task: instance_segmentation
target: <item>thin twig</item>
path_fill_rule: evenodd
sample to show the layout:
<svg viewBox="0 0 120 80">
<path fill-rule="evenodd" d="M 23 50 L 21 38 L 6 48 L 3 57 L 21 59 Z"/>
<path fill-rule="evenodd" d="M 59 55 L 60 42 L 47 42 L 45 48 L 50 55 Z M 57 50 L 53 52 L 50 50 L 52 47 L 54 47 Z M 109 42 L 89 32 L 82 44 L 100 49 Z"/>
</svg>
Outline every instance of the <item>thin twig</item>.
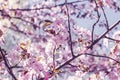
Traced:
<svg viewBox="0 0 120 80">
<path fill-rule="evenodd" d="M 18 9 L 20 8 L 14 9 L 8 9 L 11 11 L 31 11 L 44 9 L 49 9 L 54 7 L 63 6 L 68 4 L 72 4 L 81 2 L 85 1 L 89 1 L 90 0 L 85 0 L 81 1 L 77 0 L 78 1 L 67 2 L 69 3 L 63 3 L 56 5 L 51 6 L 47 7 L 49 6 L 37 8 L 31 9 Z"/>
<path fill-rule="evenodd" d="M 96 6 L 97 18 L 96 22 L 93 24 L 92 29 L 92 34 L 91 32 L 92 40 L 92 44 L 94 41 L 94 31 L 95 25 L 99 22 L 100 18 L 100 14 L 98 10 L 98 6 L 96 0 L 94 0 Z"/>
<path fill-rule="evenodd" d="M 2 14 L 2 16 L 7 17 L 11 19 L 12 18 L 13 19 L 17 19 L 30 24 L 32 25 L 34 29 L 39 28 L 39 26 L 35 24 L 34 23 L 21 18 L 22 17 L 17 17 L 11 16 L 3 10 L 0 10 L 0 11 Z"/>
<path fill-rule="evenodd" d="M 120 42 L 120 40 L 115 39 L 105 36 L 105 38 L 106 38 L 113 41 Z"/>
<path fill-rule="evenodd" d="M 39 26 L 31 22 L 21 18 L 22 17 L 15 17 L 9 16 L 12 18 L 17 19 L 30 24 L 32 25 L 34 29 L 39 28 Z"/>
<path fill-rule="evenodd" d="M 120 62 L 108 56 L 101 55 L 89 54 L 91 53 L 86 53 L 83 55 L 87 55 L 97 57 L 106 58 L 114 61 L 120 64 Z"/>
<path fill-rule="evenodd" d="M 18 33 L 20 33 L 26 36 L 28 36 L 26 32 L 25 34 L 25 32 L 20 30 L 21 29 L 17 29 L 19 28 L 14 24 L 10 24 L 13 26 L 16 26 L 15 28 L 11 27 L 4 26 L 4 28 L 6 28 L 14 31 Z"/>
<path fill-rule="evenodd" d="M 70 19 L 69 10 L 67 4 L 64 6 L 66 6 L 68 19 L 67 21 L 68 23 L 68 28 L 69 32 L 68 30 L 69 36 L 70 41 L 69 39 L 70 42 L 70 48 L 72 56 L 74 57 L 73 47 L 72 42 L 71 30 Z M 67 3 L 67 0 L 64 1 Z"/>
<path fill-rule="evenodd" d="M 103 7 L 101 5 L 101 8 L 103 12 L 104 17 L 106 22 L 106 29 L 108 30 L 109 29 L 109 25 L 107 17 Z"/>
</svg>

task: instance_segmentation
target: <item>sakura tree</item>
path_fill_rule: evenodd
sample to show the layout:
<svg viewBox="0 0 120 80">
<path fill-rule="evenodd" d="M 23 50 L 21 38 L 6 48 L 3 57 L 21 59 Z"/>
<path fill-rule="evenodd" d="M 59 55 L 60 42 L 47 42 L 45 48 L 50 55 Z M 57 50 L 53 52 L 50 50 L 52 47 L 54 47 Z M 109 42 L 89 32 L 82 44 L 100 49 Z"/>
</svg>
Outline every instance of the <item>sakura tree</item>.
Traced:
<svg viewBox="0 0 120 80">
<path fill-rule="evenodd" d="M 0 0 L 0 80 L 119 80 L 120 78 L 120 26 L 120 1 L 118 0 Z"/>
</svg>

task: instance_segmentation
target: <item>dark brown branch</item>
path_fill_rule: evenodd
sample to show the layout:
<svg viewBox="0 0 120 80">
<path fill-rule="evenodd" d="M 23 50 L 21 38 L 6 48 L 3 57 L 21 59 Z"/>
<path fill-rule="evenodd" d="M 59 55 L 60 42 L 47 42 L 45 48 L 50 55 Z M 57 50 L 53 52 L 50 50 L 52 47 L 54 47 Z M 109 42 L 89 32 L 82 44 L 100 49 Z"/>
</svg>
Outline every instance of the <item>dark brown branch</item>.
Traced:
<svg viewBox="0 0 120 80">
<path fill-rule="evenodd" d="M 27 36 L 27 32 L 26 34 L 25 32 L 18 29 L 18 27 L 15 28 L 11 27 L 3 26 L 6 28 L 14 31 L 22 34 L 26 36 Z M 16 26 L 14 24 L 11 25 Z"/>
<path fill-rule="evenodd" d="M 104 37 L 106 37 L 104 36 L 108 33 L 120 23 L 120 20 L 119 20 L 114 24 L 105 32 L 97 39 L 89 46 L 87 47 L 91 49 L 92 49 L 92 47 Z"/>
<path fill-rule="evenodd" d="M 109 25 L 107 17 L 105 12 L 102 6 L 101 8 L 103 12 L 104 17 L 106 22 L 106 29 L 108 30 L 109 29 Z"/>
<path fill-rule="evenodd" d="M 96 0 L 94 0 L 96 7 L 97 17 L 97 21 L 93 24 L 92 29 L 91 38 L 92 36 L 92 44 L 94 40 L 94 31 L 95 25 L 99 22 L 100 18 L 100 14 L 98 10 L 98 6 Z"/>
<path fill-rule="evenodd" d="M 2 58 L 7 69 L 8 73 L 12 76 L 13 80 L 17 80 L 17 79 L 13 73 L 12 69 L 9 64 L 9 63 L 6 58 L 2 49 L 1 48 L 0 46 L 0 52 L 2 56 Z"/>
<path fill-rule="evenodd" d="M 47 7 L 49 6 L 39 8 L 29 9 L 18 9 L 20 8 L 14 9 L 8 9 L 11 11 L 31 11 L 44 9 L 48 9 L 59 6 L 63 6 L 69 4 L 80 3 L 78 2 L 89 1 L 87 0 L 80 1 L 78 0 L 76 1 L 69 2 L 67 3 L 63 3 L 56 5 L 51 6 Z"/>
<path fill-rule="evenodd" d="M 21 18 L 22 17 L 12 17 L 11 15 L 11 18 L 17 19 L 30 24 L 32 25 L 34 29 L 39 28 L 39 26 L 31 22 Z"/>
<path fill-rule="evenodd" d="M 39 26 L 35 24 L 34 23 L 21 18 L 22 17 L 15 17 L 11 16 L 3 10 L 0 10 L 0 11 L 2 14 L 2 16 L 12 19 L 17 19 L 30 24 L 32 25 L 34 29 L 39 28 Z"/>
<path fill-rule="evenodd" d="M 22 58 L 13 66 L 10 67 L 13 68 L 23 68 L 23 66 L 18 66 L 18 64 L 22 61 L 23 57 L 22 55 Z"/>
<path fill-rule="evenodd" d="M 71 30 L 70 19 L 69 11 L 67 3 L 67 0 L 65 0 L 66 4 L 65 7 L 66 5 L 67 14 L 68 18 L 67 22 L 68 24 L 68 28 L 69 38 L 70 40 L 69 39 L 70 43 L 70 48 L 72 56 L 74 57 L 73 47 L 72 42 Z"/>
<path fill-rule="evenodd" d="M 70 59 L 55 69 L 57 69 L 58 70 L 65 66 L 65 65 L 69 65 L 70 63 L 71 62 L 75 59 L 82 55 L 87 55 L 97 57 L 106 58 L 114 61 L 120 64 L 120 62 L 115 59 L 112 58 L 108 56 L 101 55 L 97 55 L 88 53 L 83 53 L 85 54 L 80 54 Z"/>
<path fill-rule="evenodd" d="M 98 55 L 86 53 L 83 55 L 87 55 L 97 57 L 106 58 L 114 61 L 120 64 L 120 62 L 108 56 L 100 55 Z"/>
<path fill-rule="evenodd" d="M 82 55 L 83 54 L 78 54 L 80 55 L 75 56 L 64 63 L 55 69 L 58 70 L 65 66 L 66 65 L 67 65 L 72 61 Z"/>
<path fill-rule="evenodd" d="M 105 38 L 106 38 L 113 41 L 120 42 L 120 40 L 115 39 L 105 36 Z"/>
</svg>

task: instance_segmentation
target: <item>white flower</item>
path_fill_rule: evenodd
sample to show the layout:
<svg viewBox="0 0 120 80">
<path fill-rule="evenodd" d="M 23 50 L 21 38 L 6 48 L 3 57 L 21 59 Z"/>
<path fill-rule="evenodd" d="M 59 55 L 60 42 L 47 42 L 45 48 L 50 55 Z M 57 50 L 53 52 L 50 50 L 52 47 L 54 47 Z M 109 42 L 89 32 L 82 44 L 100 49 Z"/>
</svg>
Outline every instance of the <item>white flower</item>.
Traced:
<svg viewBox="0 0 120 80">
<path fill-rule="evenodd" d="M 113 38 L 117 40 L 120 40 L 120 31 L 116 31 L 113 35 Z"/>
<path fill-rule="evenodd" d="M 108 39 L 104 38 L 103 41 L 103 45 L 107 47 L 108 47 Z M 107 34 L 107 36 L 108 36 L 108 35 Z"/>
</svg>

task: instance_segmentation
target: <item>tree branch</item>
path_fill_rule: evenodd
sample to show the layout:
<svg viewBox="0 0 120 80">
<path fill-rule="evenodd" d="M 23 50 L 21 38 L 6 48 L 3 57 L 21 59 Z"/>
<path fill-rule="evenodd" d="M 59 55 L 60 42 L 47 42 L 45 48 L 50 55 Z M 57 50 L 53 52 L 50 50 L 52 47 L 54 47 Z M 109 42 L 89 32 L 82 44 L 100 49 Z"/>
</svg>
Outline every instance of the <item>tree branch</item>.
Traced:
<svg viewBox="0 0 120 80">
<path fill-rule="evenodd" d="M 93 24 L 92 29 L 91 38 L 92 36 L 92 44 L 94 41 L 94 31 L 95 25 L 99 22 L 100 18 L 100 14 L 98 10 L 98 6 L 96 0 L 94 0 L 96 6 L 97 18 L 96 22 Z"/>
<path fill-rule="evenodd" d="M 103 12 L 104 17 L 106 22 L 106 29 L 108 30 L 109 29 L 109 25 L 107 17 L 103 7 L 101 5 L 101 8 Z"/>
<path fill-rule="evenodd" d="M 115 39 L 105 36 L 105 38 L 106 38 L 113 41 L 120 42 L 120 40 Z"/>
<path fill-rule="evenodd" d="M 9 64 L 9 63 L 6 58 L 2 49 L 1 48 L 0 46 L 0 52 L 2 56 L 2 58 L 6 67 L 8 72 L 11 76 L 13 79 L 13 80 L 17 80 L 17 79 L 13 73 L 12 69 Z"/>
<path fill-rule="evenodd" d="M 55 69 L 57 70 L 61 69 L 63 67 L 68 64 L 75 59 L 84 54 L 78 54 L 80 55 L 75 56 L 64 63 Z"/>
<path fill-rule="evenodd" d="M 65 4 L 66 7 L 68 19 L 67 21 L 68 25 L 68 28 L 69 32 L 68 30 L 69 36 L 70 41 L 69 39 L 70 42 L 70 48 L 72 56 L 74 57 L 73 47 L 72 42 L 71 30 L 70 19 L 69 10 L 67 4 L 67 0 L 65 0 L 66 6 Z"/>
<path fill-rule="evenodd" d="M 106 58 L 114 61 L 120 64 L 120 62 L 108 56 L 101 55 L 89 54 L 91 53 L 86 53 L 83 55 L 87 55 L 97 57 Z"/>
<path fill-rule="evenodd" d="M 52 6 L 47 7 L 49 6 L 37 8 L 31 9 L 21 9 L 20 8 L 14 9 L 8 9 L 11 11 L 31 11 L 44 9 L 49 9 L 55 7 L 62 6 L 70 4 L 77 3 L 85 1 L 89 1 L 90 0 L 86 0 L 80 1 L 79 0 L 70 2 L 65 3 L 67 2 L 63 3 L 56 5 L 56 4 Z"/>
<path fill-rule="evenodd" d="M 39 28 L 39 26 L 35 24 L 34 23 L 21 18 L 22 17 L 17 17 L 11 16 L 3 10 L 0 10 L 0 11 L 2 15 L 2 16 L 7 17 L 11 19 L 11 18 L 20 20 L 24 22 L 28 23 L 32 25 L 34 29 Z"/>
<path fill-rule="evenodd" d="M 89 48 L 92 49 L 92 47 L 104 37 L 106 37 L 104 36 L 108 33 L 120 23 L 120 20 L 119 20 L 114 24 L 105 32 L 97 39 L 89 46 L 88 45 L 88 50 Z"/>
</svg>

